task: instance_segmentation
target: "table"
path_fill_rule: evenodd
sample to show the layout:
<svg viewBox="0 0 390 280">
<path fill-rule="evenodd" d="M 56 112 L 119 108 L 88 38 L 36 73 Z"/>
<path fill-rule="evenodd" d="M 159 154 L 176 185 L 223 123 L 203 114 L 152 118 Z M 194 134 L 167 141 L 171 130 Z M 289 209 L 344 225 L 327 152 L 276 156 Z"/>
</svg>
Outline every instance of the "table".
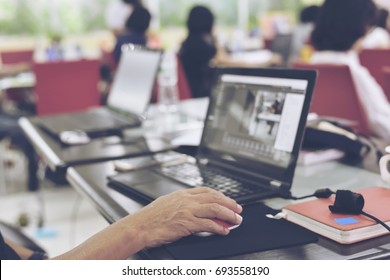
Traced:
<svg viewBox="0 0 390 280">
<path fill-rule="evenodd" d="M 0 90 L 7 90 L 24 89 L 28 88 L 29 89 L 34 87 L 35 85 L 35 75 L 31 72 L 24 72 L 26 73 L 21 73 L 16 75 L 12 77 L 8 77 L 0 79 Z"/>
<path fill-rule="evenodd" d="M 129 214 L 134 213 L 143 207 L 143 203 L 135 198 L 125 196 L 107 186 L 107 176 L 116 174 L 113 162 L 109 161 L 102 163 L 73 167 L 68 168 L 66 176 L 68 180 L 74 188 L 91 202 L 108 221 L 112 223 Z M 339 244 L 325 238 L 320 237 L 319 242 L 306 245 L 236 256 L 228 259 L 327 259 L 331 260 L 352 259 L 371 259 L 390 258 L 390 235 L 347 246 Z M 329 187 L 335 190 L 341 188 L 355 190 L 369 186 L 383 185 L 379 175 L 363 169 L 342 164 L 338 162 L 329 162 L 323 164 L 297 168 L 292 188 L 293 196 L 301 196 L 314 192 L 317 188 Z M 140 255 L 134 256 L 134 258 L 144 258 L 146 253 L 149 258 L 157 258 L 170 259 L 171 257 L 164 248 L 158 248 L 144 252 Z M 279 198 L 274 198 L 263 201 L 269 206 L 278 209 L 292 201 Z"/>
<path fill-rule="evenodd" d="M 127 197 L 107 186 L 107 176 L 117 174 L 114 168 L 113 155 L 114 151 L 109 149 L 101 151 L 102 155 L 106 155 L 105 159 L 97 163 L 71 164 L 70 157 L 57 142 L 41 130 L 36 123 L 36 119 L 23 119 L 20 124 L 40 154 L 48 163 L 53 170 L 62 169 L 71 185 L 81 194 L 91 201 L 108 222 L 112 223 L 127 215 L 132 214 L 142 208 L 144 204 L 135 198 Z M 339 162 L 335 161 L 306 167 L 298 166 L 296 170 L 291 194 L 298 197 L 312 193 L 319 188 L 328 187 L 334 190 L 341 188 L 355 190 L 370 186 L 384 185 L 378 173 L 375 155 L 375 150 L 362 161 L 356 162 Z M 319 242 L 305 245 L 260 252 L 232 257 L 229 259 L 329 259 L 333 260 L 346 259 L 390 259 L 390 235 L 381 237 L 351 245 L 345 246 L 324 238 L 320 237 Z M 164 135 L 172 139 L 186 131 L 192 131 L 201 130 L 205 111 L 195 101 L 190 101 L 179 109 L 185 115 L 192 115 L 189 119 L 184 118 L 182 122 L 172 122 L 171 116 L 166 119 L 162 118 L 157 121 L 152 119 L 144 124 L 142 128 L 125 131 L 125 137 L 131 137 L 137 135 Z M 163 247 L 141 252 L 132 258 L 157 258 L 170 259 L 171 257 Z M 279 209 L 292 201 L 279 198 L 274 198 L 263 201 L 270 207 Z M 98 151 L 95 142 L 91 147 L 83 146 L 76 149 L 80 153 L 90 153 Z M 116 157 L 126 157 L 127 147 L 121 147 L 121 152 L 117 151 Z M 198 100 L 203 106 L 207 106 L 207 100 Z M 101 141 L 107 141 L 107 138 L 95 140 L 101 145 Z M 198 110 L 203 110 L 201 115 Z M 78 155 L 80 158 L 85 155 Z"/>
<path fill-rule="evenodd" d="M 90 143 L 83 145 L 65 146 L 47 133 L 40 127 L 40 116 L 31 118 L 24 117 L 18 122 L 38 153 L 51 170 L 60 174 L 65 172 L 67 167 L 78 165 L 115 159 L 127 157 L 137 154 L 137 147 L 134 145 L 123 145 L 122 143 L 132 139 L 144 136 L 148 138 L 162 138 L 168 141 L 186 133 L 190 131 L 202 129 L 204 121 L 199 118 L 199 113 L 194 112 L 203 110 L 195 110 L 199 106 L 190 107 L 184 102 L 182 107 L 179 105 L 179 113 L 175 114 L 166 114 L 158 115 L 158 110 L 157 106 L 152 106 L 149 113 L 149 118 L 145 121 L 141 127 L 132 129 L 124 130 L 122 138 L 116 136 L 93 139 Z M 202 99 L 194 101 L 207 107 L 207 101 Z"/>
</svg>

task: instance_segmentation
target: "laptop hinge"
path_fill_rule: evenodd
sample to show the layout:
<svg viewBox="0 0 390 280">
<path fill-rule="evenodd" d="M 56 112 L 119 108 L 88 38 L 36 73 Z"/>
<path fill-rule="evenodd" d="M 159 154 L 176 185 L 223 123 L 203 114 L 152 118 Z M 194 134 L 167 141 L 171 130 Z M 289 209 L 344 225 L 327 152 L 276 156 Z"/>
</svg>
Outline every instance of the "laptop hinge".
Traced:
<svg viewBox="0 0 390 280">
<path fill-rule="evenodd" d="M 246 170 L 241 169 L 230 166 L 215 160 L 204 158 L 198 158 L 197 160 L 198 164 L 205 165 L 213 165 L 220 168 L 225 168 L 234 172 L 238 172 L 246 174 L 251 177 L 253 178 L 257 178 L 257 180 L 261 180 L 265 186 L 266 185 L 269 184 L 270 186 L 278 188 L 285 186 L 283 183 L 276 180 L 269 180 L 271 179 L 266 177 L 258 174 L 253 174 L 253 173 Z"/>
</svg>

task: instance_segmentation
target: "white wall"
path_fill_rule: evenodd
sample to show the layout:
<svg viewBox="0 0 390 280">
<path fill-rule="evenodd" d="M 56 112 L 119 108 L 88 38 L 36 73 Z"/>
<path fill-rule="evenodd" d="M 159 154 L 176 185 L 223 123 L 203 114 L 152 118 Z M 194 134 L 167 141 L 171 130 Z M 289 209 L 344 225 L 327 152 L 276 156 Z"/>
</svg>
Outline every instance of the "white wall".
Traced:
<svg viewBox="0 0 390 280">
<path fill-rule="evenodd" d="M 387 8 L 389 11 L 390 9 L 390 0 L 375 0 L 376 3 L 382 7 Z"/>
</svg>

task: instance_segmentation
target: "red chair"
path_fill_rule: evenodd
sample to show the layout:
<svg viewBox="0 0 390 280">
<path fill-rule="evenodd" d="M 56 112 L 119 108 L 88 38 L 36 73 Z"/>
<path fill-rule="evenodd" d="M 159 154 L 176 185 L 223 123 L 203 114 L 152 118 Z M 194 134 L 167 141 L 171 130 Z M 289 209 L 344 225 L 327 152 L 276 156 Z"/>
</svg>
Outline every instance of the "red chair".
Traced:
<svg viewBox="0 0 390 280">
<path fill-rule="evenodd" d="M 177 76 L 178 80 L 177 84 L 177 88 L 179 100 L 184 100 L 192 98 L 191 90 L 188 81 L 184 68 L 178 55 L 176 56 L 177 62 Z M 158 101 L 158 79 L 157 79 L 153 89 L 152 99 L 152 103 L 157 103 Z"/>
<path fill-rule="evenodd" d="M 389 66 L 390 68 L 390 49 L 363 49 L 359 54 L 360 61 L 363 66 L 366 67 L 382 88 L 384 89 L 386 81 L 385 80 L 383 70 L 384 67 Z"/>
<path fill-rule="evenodd" d="M 382 69 L 383 73 L 384 81 L 384 91 L 390 103 L 390 65 L 389 67 L 385 67 Z"/>
<path fill-rule="evenodd" d="M 0 54 L 2 64 L 7 65 L 11 65 L 21 63 L 31 63 L 33 62 L 33 58 L 34 50 L 16 50 L 14 51 L 1 51 Z"/>
<path fill-rule="evenodd" d="M 357 92 L 349 67 L 346 65 L 322 64 L 308 64 L 295 62 L 293 64 L 294 68 L 303 69 L 318 70 L 318 77 L 311 106 L 311 112 L 314 112 L 321 116 L 328 116 L 346 119 L 356 123 L 355 129 L 366 135 L 371 135 L 366 115 L 358 98 Z"/>
<path fill-rule="evenodd" d="M 192 96 L 187 77 L 183 66 L 180 58 L 178 57 L 180 56 L 176 56 L 177 58 L 177 65 L 178 81 L 178 85 L 179 99 L 182 100 L 188 99 L 192 98 Z"/>
<path fill-rule="evenodd" d="M 33 68 L 36 78 L 36 82 L 35 91 L 37 99 L 36 103 L 38 115 L 43 115 L 79 111 L 92 107 L 99 106 L 100 98 L 98 89 L 100 60 L 80 60 L 78 61 L 58 61 L 39 63 L 34 64 Z"/>
</svg>

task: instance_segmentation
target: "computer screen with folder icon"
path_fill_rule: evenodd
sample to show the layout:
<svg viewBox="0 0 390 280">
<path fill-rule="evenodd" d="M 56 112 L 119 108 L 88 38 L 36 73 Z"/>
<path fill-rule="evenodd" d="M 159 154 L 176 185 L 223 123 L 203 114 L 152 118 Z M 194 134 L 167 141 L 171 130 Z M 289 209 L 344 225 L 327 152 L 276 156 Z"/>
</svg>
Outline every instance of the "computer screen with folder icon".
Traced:
<svg viewBox="0 0 390 280">
<path fill-rule="evenodd" d="M 179 189 L 200 186 L 208 186 L 216 189 L 235 199 L 241 203 L 245 203 L 263 198 L 281 195 L 290 189 L 301 144 L 316 76 L 316 71 L 308 71 L 285 69 L 232 68 L 234 69 L 220 69 L 218 81 L 213 93 L 205 122 L 201 141 L 195 161 L 164 165 L 134 172 L 119 174 L 109 178 L 111 186 L 125 193 L 138 195 L 145 199 L 150 201 L 160 196 Z"/>
</svg>

